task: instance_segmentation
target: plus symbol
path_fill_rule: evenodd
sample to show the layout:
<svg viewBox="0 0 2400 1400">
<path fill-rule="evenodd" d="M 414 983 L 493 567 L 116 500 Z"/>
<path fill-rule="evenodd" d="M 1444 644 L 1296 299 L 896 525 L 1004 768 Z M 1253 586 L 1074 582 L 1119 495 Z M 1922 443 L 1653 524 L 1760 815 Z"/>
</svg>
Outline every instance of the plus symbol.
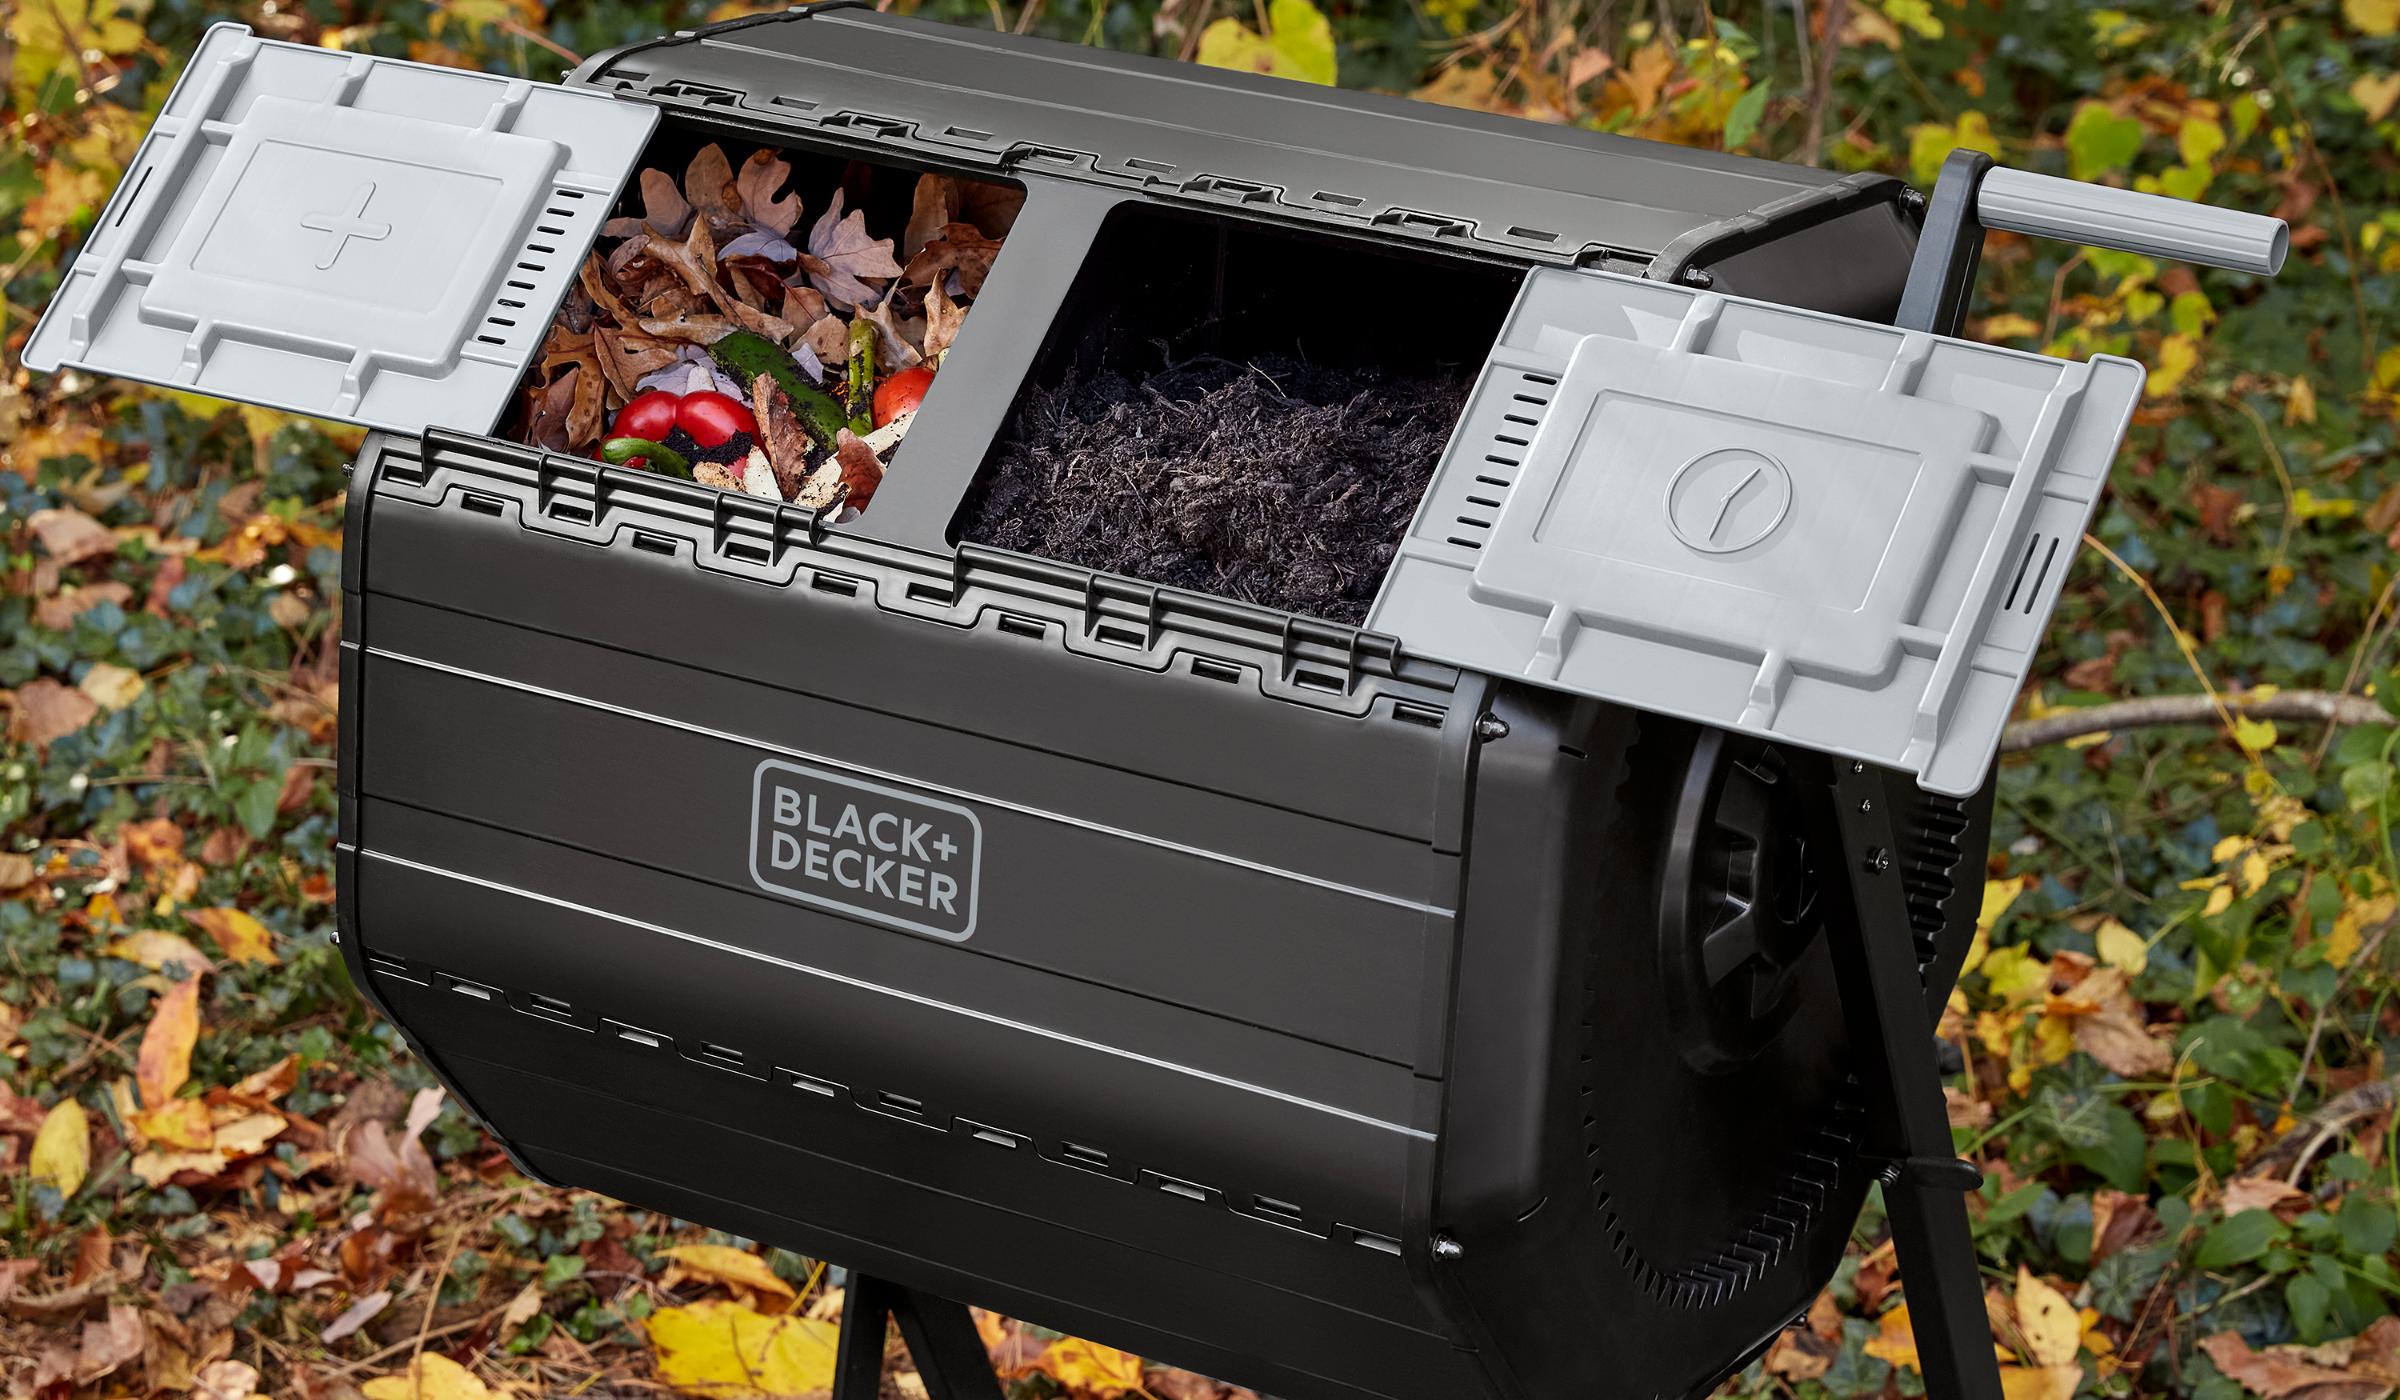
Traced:
<svg viewBox="0 0 2400 1400">
<path fill-rule="evenodd" d="M 934 848 L 945 862 L 950 858 L 957 848 L 945 832 L 934 844 Z"/>
<path fill-rule="evenodd" d="M 330 269 L 352 239 L 383 240 L 391 234 L 391 224 L 367 222 L 361 217 L 376 188 L 371 181 L 359 186 L 351 195 L 348 214 L 313 212 L 303 215 L 300 221 L 303 228 L 333 234 L 330 248 L 316 265 L 321 270 Z"/>
</svg>

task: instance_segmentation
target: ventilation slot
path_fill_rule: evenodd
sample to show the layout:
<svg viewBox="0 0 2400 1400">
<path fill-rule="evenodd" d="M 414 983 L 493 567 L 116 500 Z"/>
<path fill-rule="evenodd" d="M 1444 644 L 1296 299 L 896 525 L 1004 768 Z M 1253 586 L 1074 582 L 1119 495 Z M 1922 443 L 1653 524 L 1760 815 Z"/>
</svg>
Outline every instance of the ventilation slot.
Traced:
<svg viewBox="0 0 2400 1400">
<path fill-rule="evenodd" d="M 1002 613 L 998 621 L 998 630 L 1014 636 L 1037 640 L 1046 638 L 1046 627 L 1038 620 L 1018 615 Z"/>
<path fill-rule="evenodd" d="M 371 973 L 421 986 L 428 984 L 425 978 L 411 970 L 406 961 L 390 956 L 369 952 L 364 955 L 366 963 Z"/>
<path fill-rule="evenodd" d="M 676 544 L 671 538 L 643 531 L 635 531 L 632 535 L 632 543 L 635 548 L 648 552 L 671 557 L 676 554 Z"/>
<path fill-rule="evenodd" d="M 551 503 L 547 513 L 551 517 L 579 524 L 589 524 L 592 519 L 592 511 L 586 506 L 563 501 Z"/>
<path fill-rule="evenodd" d="M 1353 1244 L 1397 1257 L 1402 1251 L 1399 1240 L 1368 1231 L 1352 1228 L 1350 1232 Z"/>
<path fill-rule="evenodd" d="M 1106 1150 L 1072 1142 L 1061 1142 L 1059 1160 L 1068 1165 L 1105 1173 L 1110 1169 L 1110 1155 Z"/>
<path fill-rule="evenodd" d="M 875 1096 L 875 1107 L 883 1111 L 918 1119 L 926 1117 L 926 1109 L 922 1100 L 886 1091 L 878 1091 Z"/>
<path fill-rule="evenodd" d="M 842 1098 L 846 1093 L 844 1086 L 819 1078 L 786 1069 L 778 1069 L 777 1073 L 787 1086 L 817 1097 L 830 1098 Z"/>
<path fill-rule="evenodd" d="M 1296 1228 L 1304 1227 L 1304 1216 L 1301 1208 L 1295 1204 L 1263 1196 L 1252 1196 L 1251 1208 L 1254 1214 Z"/>
<path fill-rule="evenodd" d="M 561 1021 L 572 1021 L 574 1016 L 571 1004 L 564 1000 L 538 994 L 526 993 L 519 1009 L 531 1014 Z"/>
<path fill-rule="evenodd" d="M 1124 628 L 1103 625 L 1096 628 L 1094 634 L 1099 640 L 1117 646 L 1138 650 L 1145 649 L 1147 640 L 1144 634 Z"/>
<path fill-rule="evenodd" d="M 500 1000 L 500 993 L 494 988 L 450 977 L 448 984 L 451 991 L 460 995 L 481 1001 L 490 1002 Z"/>
<path fill-rule="evenodd" d="M 1296 669 L 1292 677 L 1295 684 L 1303 687 L 1330 693 L 1341 694 L 1345 688 L 1339 678 L 1328 674 L 1306 670 Z"/>
<path fill-rule="evenodd" d="M 670 1038 L 658 1033 L 620 1022 L 604 1019 L 601 1024 L 605 1030 L 619 1040 L 653 1050 L 665 1048 L 670 1042 Z"/>
<path fill-rule="evenodd" d="M 2037 533 L 2032 536 L 2003 606 L 2003 612 L 2017 611 L 2019 598 L 2023 597 L 2023 612 L 2029 616 L 2035 612 L 2043 584 L 2054 561 L 2060 541 L 2056 535 L 2047 539 Z"/>
<path fill-rule="evenodd" d="M 1195 676 L 1229 684 L 1239 684 L 1242 678 L 1242 668 L 1234 664 L 1210 658 L 1194 658 L 1190 669 Z"/>
<path fill-rule="evenodd" d="M 1442 727 L 1446 718 L 1446 710 L 1407 702 L 1396 702 L 1393 711 L 1393 717 L 1402 722 L 1437 729 Z"/>
<path fill-rule="evenodd" d="M 1014 1150 L 1027 1144 L 1030 1140 L 1021 1134 L 960 1118 L 957 1123 L 974 1140 L 1010 1150 Z"/>
<path fill-rule="evenodd" d="M 771 556 L 769 550 L 761 546 L 742 542 L 729 540 L 724 545 L 721 552 L 726 556 L 749 563 L 764 564 L 770 562 Z"/>
<path fill-rule="evenodd" d="M 745 1057 L 742 1051 L 717 1044 L 703 1041 L 696 1045 L 693 1058 L 703 1063 L 738 1072 L 743 1070 Z"/>
<path fill-rule="evenodd" d="M 818 571 L 813 577 L 811 587 L 815 590 L 829 593 L 844 597 L 855 597 L 859 589 L 858 579 Z"/>
<path fill-rule="evenodd" d="M 471 492 L 462 494 L 462 504 L 467 510 L 496 517 L 503 515 L 505 510 L 504 503 L 498 498 Z"/>
<path fill-rule="evenodd" d="M 1164 1193 L 1197 1202 L 1207 1203 L 1213 1194 L 1211 1189 L 1194 1183 L 1153 1173 L 1145 1173 L 1147 1184 Z"/>
<path fill-rule="evenodd" d="M 935 585 L 923 583 L 912 583 L 907 586 L 906 596 L 911 601 L 948 605 L 954 601 L 955 595 L 950 589 Z"/>
</svg>

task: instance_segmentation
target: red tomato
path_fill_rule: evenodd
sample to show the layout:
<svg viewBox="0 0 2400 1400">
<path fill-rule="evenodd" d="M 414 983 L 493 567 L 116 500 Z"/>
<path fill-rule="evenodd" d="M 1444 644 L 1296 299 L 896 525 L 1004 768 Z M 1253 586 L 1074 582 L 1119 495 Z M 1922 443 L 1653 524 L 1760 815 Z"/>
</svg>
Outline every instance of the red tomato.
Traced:
<svg viewBox="0 0 2400 1400">
<path fill-rule="evenodd" d="M 662 442 L 676 425 L 680 396 L 661 390 L 652 390 L 639 395 L 620 409 L 609 436 L 632 437 L 654 442 Z"/>
<path fill-rule="evenodd" d="M 721 445 L 737 432 L 756 436 L 758 429 L 751 411 L 739 401 L 722 393 L 704 390 L 682 396 L 674 422 L 704 448 L 713 448 Z"/>
<path fill-rule="evenodd" d="M 893 419 L 918 408 L 934 376 L 934 371 L 926 366 L 920 365 L 892 374 L 875 390 L 872 403 L 873 424 L 878 428 L 888 425 Z"/>
</svg>

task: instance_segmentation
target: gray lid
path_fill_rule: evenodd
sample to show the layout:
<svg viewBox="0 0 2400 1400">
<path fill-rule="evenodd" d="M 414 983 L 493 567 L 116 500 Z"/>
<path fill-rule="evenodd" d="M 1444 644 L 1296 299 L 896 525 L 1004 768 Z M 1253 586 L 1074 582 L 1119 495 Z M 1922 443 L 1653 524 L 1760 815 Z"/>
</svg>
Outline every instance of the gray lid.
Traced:
<svg viewBox="0 0 2400 1400">
<path fill-rule="evenodd" d="M 654 107 L 543 84 L 260 39 L 238 25 L 210 29 L 24 350 L 24 363 L 41 371 L 70 366 L 373 427 L 416 432 L 430 425 L 483 433 L 496 423 L 658 117 Z"/>
<path fill-rule="evenodd" d="M 1931 791 L 1963 796 L 1980 787 L 2146 376 L 2138 363 L 2108 356 L 2078 363 L 1608 274 L 1544 268 L 1529 277 L 1366 624 L 1431 658 L 1908 770 Z"/>
</svg>

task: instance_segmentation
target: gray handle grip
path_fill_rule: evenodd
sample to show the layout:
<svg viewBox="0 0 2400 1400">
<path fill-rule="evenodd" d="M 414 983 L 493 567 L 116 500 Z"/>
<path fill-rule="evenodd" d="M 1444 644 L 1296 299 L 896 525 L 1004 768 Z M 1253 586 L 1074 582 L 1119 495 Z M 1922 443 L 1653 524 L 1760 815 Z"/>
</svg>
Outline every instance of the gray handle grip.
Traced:
<svg viewBox="0 0 2400 1400">
<path fill-rule="evenodd" d="M 1994 166 L 1983 175 L 1976 214 L 1984 227 L 2263 275 L 2275 275 L 2284 264 L 2290 232 L 2283 220 L 2165 196 L 2148 194 Z"/>
</svg>

